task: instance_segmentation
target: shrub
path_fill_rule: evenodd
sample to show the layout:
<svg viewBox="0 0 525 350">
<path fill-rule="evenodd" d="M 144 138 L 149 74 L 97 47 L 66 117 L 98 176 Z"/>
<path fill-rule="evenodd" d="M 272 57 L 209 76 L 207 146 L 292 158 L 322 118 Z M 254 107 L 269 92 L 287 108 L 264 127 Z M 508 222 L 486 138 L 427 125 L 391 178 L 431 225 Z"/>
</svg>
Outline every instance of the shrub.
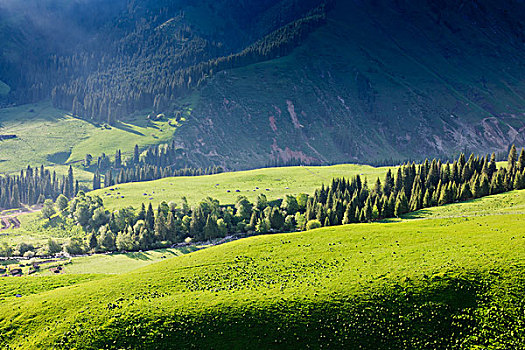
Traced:
<svg viewBox="0 0 525 350">
<path fill-rule="evenodd" d="M 26 251 L 23 255 L 23 257 L 28 258 L 33 258 L 35 256 L 35 252 L 30 250 L 31 251 Z"/>
<path fill-rule="evenodd" d="M 22 255 L 23 256 L 26 252 L 30 251 L 34 251 L 34 248 L 32 244 L 29 244 L 22 242 L 16 246 L 16 250 L 18 253 L 18 255 Z"/>
<path fill-rule="evenodd" d="M 286 195 L 286 196 L 281 205 L 281 208 L 287 212 L 287 214 L 292 215 L 293 215 L 300 210 L 299 205 L 297 200 L 294 196 L 290 195 Z"/>
<path fill-rule="evenodd" d="M 83 254 L 86 250 L 86 248 L 82 239 L 77 237 L 75 238 L 71 238 L 68 243 L 64 246 L 64 250 L 71 255 L 78 255 Z"/>
<path fill-rule="evenodd" d="M 301 231 L 305 229 L 306 225 L 306 219 L 305 215 L 300 213 L 301 212 L 297 212 L 294 217 L 296 224 L 296 228 Z"/>
<path fill-rule="evenodd" d="M 47 199 L 44 201 L 44 205 L 41 212 L 42 216 L 46 219 L 50 219 L 56 212 L 55 210 L 53 201 L 49 199 Z"/>
<path fill-rule="evenodd" d="M 288 215 L 285 219 L 284 230 L 287 231 L 294 231 L 296 226 L 295 221 L 295 217 L 292 215 Z"/>
<path fill-rule="evenodd" d="M 47 250 L 48 254 L 53 255 L 58 253 L 62 251 L 62 249 L 61 245 L 52 239 L 49 239 L 47 243 Z"/>
<path fill-rule="evenodd" d="M 319 228 L 322 226 L 319 220 L 315 219 L 307 222 L 306 226 L 306 230 L 311 230 Z"/>
<path fill-rule="evenodd" d="M 225 223 L 224 219 L 221 218 L 217 220 L 217 225 L 219 233 L 222 237 L 224 237 L 226 236 L 228 232 L 228 228 L 226 223 Z"/>
<path fill-rule="evenodd" d="M 13 249 L 5 242 L 3 242 L 0 246 L 0 256 L 5 257 L 11 257 L 13 253 Z"/>
<path fill-rule="evenodd" d="M 62 193 L 57 199 L 55 204 L 60 212 L 63 213 L 68 209 L 68 199 Z"/>
</svg>

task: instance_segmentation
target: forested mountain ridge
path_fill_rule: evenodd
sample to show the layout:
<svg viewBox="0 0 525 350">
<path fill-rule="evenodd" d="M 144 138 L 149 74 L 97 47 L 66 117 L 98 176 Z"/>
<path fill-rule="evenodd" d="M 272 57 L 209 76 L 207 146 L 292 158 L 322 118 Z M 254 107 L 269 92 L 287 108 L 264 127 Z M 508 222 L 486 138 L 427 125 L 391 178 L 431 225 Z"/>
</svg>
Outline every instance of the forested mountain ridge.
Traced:
<svg viewBox="0 0 525 350">
<path fill-rule="evenodd" d="M 282 0 L 248 1 L 183 1 L 121 0 L 104 7 L 95 1 L 72 1 L 60 15 L 53 14 L 61 2 L 46 0 L 34 5 L 39 11 L 71 21 L 73 30 L 63 34 L 54 30 L 45 31 L 30 16 L 32 7 L 28 5 L 25 16 L 13 16 L 12 1 L 0 2 L 0 35 L 9 39 L 0 52 L 0 80 L 11 86 L 8 103 L 21 103 L 52 98 L 54 105 L 83 118 L 112 123 L 134 112 L 177 114 L 182 105 L 191 105 L 192 113 L 175 134 L 173 143 L 190 154 L 190 166 L 220 165 L 230 169 L 294 163 L 321 164 L 336 162 L 380 162 L 388 159 L 401 160 L 431 156 L 446 157 L 459 152 L 506 151 L 510 144 L 525 145 L 525 66 L 523 62 L 525 3 L 516 0 L 498 4 L 488 0 L 468 1 L 431 0 L 419 3 L 407 1 L 302 1 Z M 31 34 L 40 33 L 39 41 Z"/>
<path fill-rule="evenodd" d="M 74 1 L 66 4 L 49 0 L 42 2 L 34 1 L 25 10 L 8 2 L 4 5 L 7 27 L 5 35 L 18 50 L 17 55 L 10 55 L 9 48 L 4 51 L 2 66 L 11 67 L 1 76 L 13 89 L 13 98 L 17 103 L 32 102 L 51 96 L 54 105 L 82 117 L 111 123 L 133 112 L 152 107 L 157 113 L 171 111 L 172 102 L 200 84 L 203 79 L 217 71 L 273 57 L 277 54 L 274 48 L 282 49 L 283 43 L 290 45 L 290 40 L 299 38 L 284 27 L 285 36 L 258 41 L 279 28 L 306 16 L 306 24 L 320 22 L 323 11 L 319 6 L 323 2 L 318 0 L 307 1 L 300 4 L 271 0 L 253 6 L 228 0 L 215 2 L 167 1 L 118 1 L 109 7 L 95 2 Z M 73 18 L 72 33 L 65 29 L 69 17 Z M 53 25 L 48 18 L 59 19 Z M 36 11 L 44 13 L 42 21 Z M 33 51 L 25 50 L 37 44 Z M 253 20 L 258 25 L 250 26 Z"/>
</svg>

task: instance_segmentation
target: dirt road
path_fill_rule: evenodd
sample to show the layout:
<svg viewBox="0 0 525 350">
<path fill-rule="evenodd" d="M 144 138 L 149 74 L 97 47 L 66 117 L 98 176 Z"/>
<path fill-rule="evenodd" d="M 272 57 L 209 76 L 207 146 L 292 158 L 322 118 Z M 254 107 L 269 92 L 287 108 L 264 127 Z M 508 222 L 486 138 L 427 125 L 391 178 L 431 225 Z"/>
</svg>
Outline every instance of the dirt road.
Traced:
<svg viewBox="0 0 525 350">
<path fill-rule="evenodd" d="M 0 225 L 1 223 L 0 231 L 11 229 L 15 229 L 20 227 L 20 222 L 18 218 L 19 215 L 40 211 L 42 207 L 41 205 L 38 205 L 30 207 L 25 207 L 15 210 L 11 210 L 1 213 L 0 214 Z"/>
</svg>

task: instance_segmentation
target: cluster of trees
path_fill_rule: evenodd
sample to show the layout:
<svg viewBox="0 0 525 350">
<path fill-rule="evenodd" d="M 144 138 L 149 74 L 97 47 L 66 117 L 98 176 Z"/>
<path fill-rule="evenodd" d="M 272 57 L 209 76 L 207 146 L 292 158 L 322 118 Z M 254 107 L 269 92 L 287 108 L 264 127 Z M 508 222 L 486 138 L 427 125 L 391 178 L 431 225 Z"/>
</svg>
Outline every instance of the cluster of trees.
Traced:
<svg viewBox="0 0 525 350">
<path fill-rule="evenodd" d="M 121 150 L 116 151 L 113 161 L 104 153 L 97 158 L 96 164 L 93 164 L 98 171 L 103 172 L 112 167 L 115 169 L 126 168 L 132 168 L 138 166 L 146 165 L 155 166 L 160 168 L 169 167 L 184 167 L 185 164 L 183 160 L 184 156 L 184 150 L 178 147 L 174 140 L 173 142 L 158 145 L 150 146 L 141 152 L 137 144 L 135 145 L 133 155 L 124 160 Z M 83 166 L 88 167 L 92 166 L 93 158 L 90 154 L 87 154 Z"/>
<path fill-rule="evenodd" d="M 219 166 L 215 166 L 204 168 L 177 168 L 180 164 L 177 155 L 179 150 L 174 143 L 148 147 L 146 151 L 141 154 L 138 145 L 135 145 L 133 156 L 127 159 L 123 159 L 121 150 L 116 151 L 113 162 L 104 153 L 98 158 L 93 177 L 93 190 L 100 189 L 102 184 L 106 187 L 122 183 L 150 181 L 168 177 L 187 176 L 195 176 L 208 175 L 221 173 L 225 170 Z M 91 166 L 92 156 L 88 154 L 83 164 L 88 167 Z M 102 179 L 102 173 L 104 173 L 104 179 Z"/>
<path fill-rule="evenodd" d="M 47 256 L 54 255 L 63 251 L 62 245 L 53 239 L 49 239 L 42 247 L 37 248 L 31 243 L 21 242 L 13 247 L 4 242 L 0 243 L 0 256 L 8 258 L 14 256 L 19 257 L 32 258 L 36 256 Z"/>
<path fill-rule="evenodd" d="M 182 197 L 181 208 L 172 202 L 163 202 L 154 210 L 151 204 L 147 207 L 143 204 L 140 210 L 136 211 L 131 208 L 124 208 L 111 213 L 104 209 L 102 199 L 97 196 L 93 197 L 85 195 L 82 191 L 69 204 L 65 204 L 62 197 L 58 199 L 55 205 L 61 215 L 73 218 L 75 223 L 82 226 L 87 234 L 84 240 L 77 238 L 72 239 L 64 249 L 71 254 L 79 254 L 90 251 L 124 251 L 143 250 L 170 246 L 190 238 L 200 241 L 224 237 L 232 233 L 246 233 L 251 231 L 261 233 L 284 231 L 292 231 L 296 229 L 296 219 L 302 223 L 301 213 L 306 207 L 307 195 L 289 196 L 282 202 L 269 203 L 264 193 L 259 196 L 255 204 L 250 203 L 246 197 L 240 196 L 234 206 L 221 206 L 219 201 L 208 197 L 193 208 L 189 206 L 186 199 Z"/>
<path fill-rule="evenodd" d="M 12 176 L 8 175 L 0 177 L 0 209 L 4 209 L 19 208 L 22 203 L 27 205 L 42 204 L 47 199 L 55 200 L 61 194 L 68 198 L 73 198 L 79 189 L 78 180 L 75 180 L 72 167 L 69 167 L 68 175 L 59 177 L 54 170 L 52 173 L 43 166 L 33 168 L 28 165 L 27 169 L 21 171 L 19 175 Z"/>
<path fill-rule="evenodd" d="M 333 179 L 331 186 L 319 188 L 308 202 L 306 213 L 306 220 L 316 220 L 324 226 L 364 222 L 397 216 L 428 207 L 476 198 L 512 190 L 525 188 L 525 153 L 523 149 L 518 159 L 515 147 L 513 145 L 508 160 L 508 167 L 497 168 L 495 155 L 483 157 L 470 156 L 467 161 L 463 153 L 456 162 L 443 164 L 440 160 L 427 161 L 419 165 L 412 163 L 399 167 L 395 176 L 389 170 L 384 181 L 377 180 L 371 187 L 358 176 L 349 181 L 345 179 Z"/>
<path fill-rule="evenodd" d="M 281 167 L 300 166 L 307 165 L 311 166 L 334 165 L 332 164 L 327 164 L 327 162 L 325 162 L 317 160 L 313 161 L 309 160 L 305 161 L 302 159 L 293 157 L 287 160 L 283 160 L 280 156 L 276 155 L 271 159 L 271 160 L 266 163 L 266 167 Z"/>
</svg>

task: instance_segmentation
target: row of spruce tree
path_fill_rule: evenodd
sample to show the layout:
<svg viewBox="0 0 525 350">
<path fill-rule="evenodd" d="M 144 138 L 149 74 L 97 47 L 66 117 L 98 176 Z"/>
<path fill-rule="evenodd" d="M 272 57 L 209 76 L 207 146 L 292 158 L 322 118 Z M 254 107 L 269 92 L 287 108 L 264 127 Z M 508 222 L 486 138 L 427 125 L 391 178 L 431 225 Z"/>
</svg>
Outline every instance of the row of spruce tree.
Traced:
<svg viewBox="0 0 525 350">
<path fill-rule="evenodd" d="M 57 176 L 56 171 L 51 172 L 43 166 L 33 168 L 29 166 L 17 175 L 10 175 L 0 176 L 0 210 L 19 208 L 22 203 L 28 205 L 43 204 L 46 199 L 50 199 L 55 200 L 61 194 L 69 198 L 73 198 L 79 190 L 79 185 L 78 180 L 75 180 L 72 167 L 70 165 L 67 176 Z"/>
<path fill-rule="evenodd" d="M 145 204 L 136 212 L 129 208 L 110 213 L 104 209 L 102 199 L 98 197 L 92 198 L 82 193 L 70 202 L 69 208 L 62 204 L 62 211 L 69 212 L 76 222 L 84 227 L 88 234 L 85 241 L 77 244 L 84 251 L 104 251 L 149 249 L 169 246 L 189 238 L 199 241 L 204 241 L 223 237 L 235 233 L 262 233 L 307 230 L 323 226 L 368 222 L 398 216 L 424 208 L 477 198 L 516 189 L 525 189 L 525 150 L 518 156 L 514 145 L 509 154 L 507 166 L 498 168 L 494 156 L 478 157 L 471 155 L 468 159 L 462 154 L 456 161 L 443 164 L 440 160 L 427 161 L 418 165 L 413 163 L 400 166 L 395 173 L 389 170 L 382 182 L 379 178 L 371 186 L 358 175 L 350 179 L 341 178 L 332 180 L 331 184 L 317 189 L 313 195 L 301 194 L 297 196 L 288 195 L 282 200 L 270 201 L 261 193 L 253 204 L 244 196 L 239 196 L 234 206 L 221 206 L 218 200 L 207 198 L 191 208 L 184 197 L 179 208 L 174 202 L 162 203 L 154 210 L 151 204 L 146 208 Z"/>
<path fill-rule="evenodd" d="M 190 167 L 178 168 L 179 164 L 177 155 L 180 150 L 176 147 L 174 143 L 148 147 L 141 155 L 138 145 L 135 145 L 133 156 L 124 160 L 120 149 L 116 151 L 113 162 L 104 154 L 98 157 L 93 178 L 92 187 L 94 190 L 115 185 L 124 183 L 150 181 L 168 177 L 209 175 L 221 173 L 225 170 L 219 166 L 213 166 L 205 168 L 192 168 Z M 83 165 L 89 167 L 91 164 L 91 156 L 87 155 Z M 104 172 L 104 178 L 101 177 Z"/>
<path fill-rule="evenodd" d="M 91 154 L 87 154 L 84 161 L 84 166 L 88 168 L 93 167 L 97 170 L 102 173 L 109 169 L 131 168 L 144 165 L 154 166 L 159 168 L 172 167 L 179 165 L 182 157 L 183 159 L 183 150 L 176 145 L 175 140 L 170 143 L 150 146 L 141 152 L 139 146 L 135 144 L 133 155 L 125 159 L 120 149 L 117 149 L 114 156 L 113 161 L 104 153 L 96 159 L 96 163 L 93 162 L 93 158 Z"/>
</svg>

